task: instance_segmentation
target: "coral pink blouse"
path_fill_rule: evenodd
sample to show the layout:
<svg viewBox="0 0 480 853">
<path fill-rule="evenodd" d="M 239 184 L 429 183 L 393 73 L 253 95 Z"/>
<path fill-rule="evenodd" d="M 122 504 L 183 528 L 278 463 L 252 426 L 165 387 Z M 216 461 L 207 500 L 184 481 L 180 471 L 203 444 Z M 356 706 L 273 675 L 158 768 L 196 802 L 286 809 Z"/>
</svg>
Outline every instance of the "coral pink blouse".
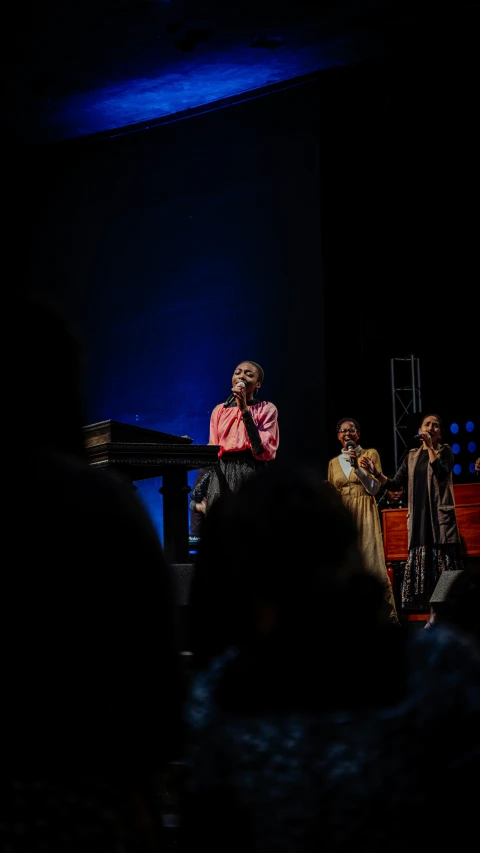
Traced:
<svg viewBox="0 0 480 853">
<path fill-rule="evenodd" d="M 228 452 L 237 452 L 249 449 L 257 460 L 270 461 L 275 458 L 279 442 L 278 411 L 275 405 L 266 401 L 261 401 L 248 407 L 258 430 L 263 448 L 263 452 L 259 455 L 254 454 L 240 410 L 237 406 L 224 408 L 224 404 L 219 404 L 213 409 L 210 420 L 210 427 L 209 444 L 220 445 L 219 457 Z"/>
</svg>

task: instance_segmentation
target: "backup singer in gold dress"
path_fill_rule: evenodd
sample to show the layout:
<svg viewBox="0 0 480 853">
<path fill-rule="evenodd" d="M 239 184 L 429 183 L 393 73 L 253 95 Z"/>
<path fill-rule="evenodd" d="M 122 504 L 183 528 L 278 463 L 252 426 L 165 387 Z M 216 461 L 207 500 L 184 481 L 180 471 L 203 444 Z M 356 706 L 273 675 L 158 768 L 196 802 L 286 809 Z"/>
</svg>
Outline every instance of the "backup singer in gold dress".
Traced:
<svg viewBox="0 0 480 853">
<path fill-rule="evenodd" d="M 338 423 L 336 429 L 338 438 L 342 446 L 342 452 L 337 456 L 329 461 L 327 480 L 339 491 L 343 501 L 354 517 L 359 535 L 359 544 L 365 567 L 381 580 L 384 586 L 385 609 L 392 621 L 399 622 L 391 583 L 387 573 L 384 551 L 380 517 L 375 496 L 381 487 L 369 472 L 359 465 L 359 460 L 364 455 L 371 459 L 377 471 L 381 470 L 380 456 L 374 448 L 364 450 L 358 442 L 360 437 L 360 423 L 353 418 L 343 418 Z M 351 449 L 347 449 L 347 443 L 351 444 Z"/>
</svg>

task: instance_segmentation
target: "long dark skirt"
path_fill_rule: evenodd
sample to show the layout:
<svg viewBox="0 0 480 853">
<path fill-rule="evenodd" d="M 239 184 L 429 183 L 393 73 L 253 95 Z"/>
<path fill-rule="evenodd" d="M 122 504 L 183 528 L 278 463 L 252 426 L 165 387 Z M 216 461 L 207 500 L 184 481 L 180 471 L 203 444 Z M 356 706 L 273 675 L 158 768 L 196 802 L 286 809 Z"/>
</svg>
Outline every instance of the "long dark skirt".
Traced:
<svg viewBox="0 0 480 853">
<path fill-rule="evenodd" d="M 436 545 L 422 546 L 410 549 L 404 572 L 401 595 L 402 601 L 402 610 L 421 610 L 428 612 L 430 598 L 443 571 L 454 570 L 461 570 L 465 567 L 460 552 L 460 546 L 454 543 L 442 546 Z"/>
</svg>

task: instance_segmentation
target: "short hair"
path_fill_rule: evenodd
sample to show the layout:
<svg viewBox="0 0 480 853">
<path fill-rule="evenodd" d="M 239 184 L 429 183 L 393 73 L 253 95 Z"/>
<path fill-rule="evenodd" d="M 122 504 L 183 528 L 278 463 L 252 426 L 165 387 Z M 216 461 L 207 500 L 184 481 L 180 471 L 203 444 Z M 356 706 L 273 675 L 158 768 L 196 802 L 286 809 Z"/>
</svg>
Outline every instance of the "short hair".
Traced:
<svg viewBox="0 0 480 853">
<path fill-rule="evenodd" d="M 254 361 L 247 359 L 242 362 L 240 362 L 240 364 L 244 363 L 248 363 L 254 366 L 258 372 L 259 376 L 259 380 L 261 384 L 263 384 L 264 378 L 264 372 L 262 368 L 259 364 Z"/>
<path fill-rule="evenodd" d="M 336 432 L 337 434 L 340 430 L 342 424 L 347 421 L 353 423 L 355 426 L 356 430 L 360 433 L 361 431 L 360 424 L 355 418 L 349 417 L 345 417 L 340 419 L 337 423 L 336 428 Z"/>
</svg>

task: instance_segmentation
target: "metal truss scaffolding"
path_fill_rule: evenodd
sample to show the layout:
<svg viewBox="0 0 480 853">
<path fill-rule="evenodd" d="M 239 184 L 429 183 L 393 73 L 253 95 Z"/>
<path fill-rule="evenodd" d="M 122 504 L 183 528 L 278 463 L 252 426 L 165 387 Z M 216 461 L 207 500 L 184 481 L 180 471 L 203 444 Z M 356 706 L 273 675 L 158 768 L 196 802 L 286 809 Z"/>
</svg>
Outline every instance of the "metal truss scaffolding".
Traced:
<svg viewBox="0 0 480 853">
<path fill-rule="evenodd" d="M 422 408 L 421 395 L 420 364 L 419 359 L 411 355 L 406 358 L 391 358 L 391 379 L 393 418 L 394 462 L 396 471 L 405 453 L 411 445 L 412 436 L 406 432 L 410 428 L 410 414 L 421 412 Z"/>
</svg>

